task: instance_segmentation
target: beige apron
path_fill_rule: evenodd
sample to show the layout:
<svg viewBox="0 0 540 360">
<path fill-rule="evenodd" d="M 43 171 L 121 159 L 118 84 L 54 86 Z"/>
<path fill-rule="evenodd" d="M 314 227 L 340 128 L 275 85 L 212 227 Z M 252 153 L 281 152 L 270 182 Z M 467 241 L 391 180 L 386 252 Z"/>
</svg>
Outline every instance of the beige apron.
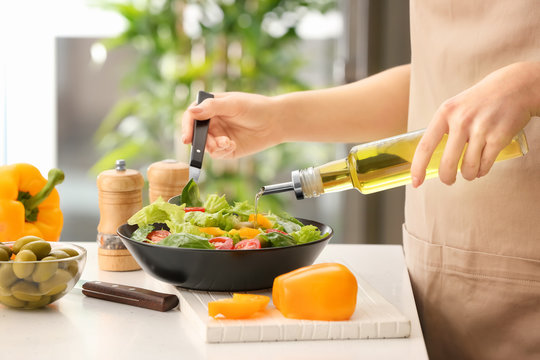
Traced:
<svg viewBox="0 0 540 360">
<path fill-rule="evenodd" d="M 530 146 L 529 154 L 522 158 L 496 163 L 488 175 L 470 183 L 459 176 L 454 186 L 446 186 L 437 179 L 430 180 L 418 189 L 407 188 L 404 233 L 404 248 L 430 359 L 540 359 L 540 118 L 532 118 L 525 130 Z M 540 61 L 540 0 L 486 0 L 432 1 L 412 0 L 411 7 L 412 68 L 409 131 L 426 127 L 437 108 L 442 102 L 476 83 L 492 71 L 521 60 Z"/>
</svg>

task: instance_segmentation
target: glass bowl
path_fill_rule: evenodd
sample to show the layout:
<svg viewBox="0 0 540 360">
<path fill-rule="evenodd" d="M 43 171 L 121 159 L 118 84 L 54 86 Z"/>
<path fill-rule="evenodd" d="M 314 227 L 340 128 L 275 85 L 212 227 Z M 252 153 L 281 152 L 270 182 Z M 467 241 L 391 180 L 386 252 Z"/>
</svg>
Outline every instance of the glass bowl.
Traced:
<svg viewBox="0 0 540 360">
<path fill-rule="evenodd" d="M 0 261 L 0 304 L 13 308 L 24 309 L 34 309 L 43 307 L 54 302 L 70 291 L 79 279 L 86 263 L 87 252 L 83 247 L 64 242 L 49 242 L 51 249 L 48 255 L 39 261 Z M 12 249 L 14 242 L 5 242 L 0 244 Z M 66 258 L 63 253 L 68 255 Z"/>
</svg>

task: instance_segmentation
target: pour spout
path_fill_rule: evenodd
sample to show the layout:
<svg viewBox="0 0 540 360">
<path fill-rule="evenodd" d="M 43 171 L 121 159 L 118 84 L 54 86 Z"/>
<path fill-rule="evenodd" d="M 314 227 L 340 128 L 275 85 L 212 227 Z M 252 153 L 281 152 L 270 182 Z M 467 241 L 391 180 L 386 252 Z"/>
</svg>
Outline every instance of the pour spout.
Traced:
<svg viewBox="0 0 540 360">
<path fill-rule="evenodd" d="M 292 181 L 290 182 L 280 183 L 271 185 L 263 186 L 261 189 L 260 194 L 263 195 L 279 193 L 283 192 L 292 191 L 295 193 L 297 199 L 304 199 L 304 194 L 300 180 L 299 171 L 292 171 Z"/>
<path fill-rule="evenodd" d="M 270 185 L 265 186 L 261 187 L 262 195 L 272 194 L 290 191 L 294 191 L 294 187 L 292 182 L 284 182 L 286 183 L 281 183 Z"/>
</svg>

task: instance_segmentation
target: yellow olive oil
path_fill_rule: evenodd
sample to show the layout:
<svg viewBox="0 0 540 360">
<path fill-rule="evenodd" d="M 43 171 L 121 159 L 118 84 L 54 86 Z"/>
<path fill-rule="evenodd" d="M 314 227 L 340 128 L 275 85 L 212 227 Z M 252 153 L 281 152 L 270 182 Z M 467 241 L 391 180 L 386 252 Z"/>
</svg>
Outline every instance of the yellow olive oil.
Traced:
<svg viewBox="0 0 540 360">
<path fill-rule="evenodd" d="M 364 194 L 368 194 L 411 183 L 411 163 L 417 146 L 425 130 L 421 130 L 402 135 L 369 143 L 358 145 L 351 149 L 347 158 L 328 163 L 314 169 L 319 172 L 322 181 L 323 193 L 340 191 L 355 188 Z M 528 150 L 526 139 L 522 131 L 517 136 L 513 138 L 511 143 L 502 150 L 496 159 L 498 161 L 514 158 L 524 155 Z M 447 139 L 446 134 L 433 154 L 426 172 L 426 179 L 438 176 L 438 169 Z"/>
</svg>

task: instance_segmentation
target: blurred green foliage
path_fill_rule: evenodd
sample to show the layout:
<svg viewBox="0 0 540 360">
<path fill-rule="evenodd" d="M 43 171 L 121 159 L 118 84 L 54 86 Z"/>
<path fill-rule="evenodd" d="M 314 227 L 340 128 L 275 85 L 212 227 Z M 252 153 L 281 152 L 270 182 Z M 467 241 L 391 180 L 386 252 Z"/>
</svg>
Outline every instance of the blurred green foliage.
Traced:
<svg viewBox="0 0 540 360">
<path fill-rule="evenodd" d="M 141 0 L 128 2 L 106 2 L 99 5 L 121 15 L 126 20 L 126 30 L 117 37 L 101 41 L 110 50 L 122 46 L 130 46 L 136 50 L 136 55 L 124 80 L 127 92 L 104 119 L 95 135 L 96 143 L 103 156 L 91 170 L 96 173 L 112 167 L 116 159 L 124 158 L 132 168 L 146 168 L 150 163 L 167 158 L 187 158 L 188 148 L 179 142 L 180 117 L 185 108 L 195 100 L 198 91 L 242 91 L 270 95 L 309 88 L 298 79 L 298 71 L 305 61 L 299 52 L 296 25 L 309 10 L 324 12 L 336 7 L 335 0 L 223 0 L 219 1 Z M 202 186 L 203 193 L 225 193 L 230 201 L 253 200 L 256 192 L 261 186 L 275 181 L 276 176 L 282 172 L 317 164 L 332 158 L 334 146 L 319 144 L 283 144 L 276 147 L 236 161 L 211 160 L 207 155 L 203 167 L 205 175 Z M 283 206 L 284 197 L 264 197 L 264 206 L 268 208 Z"/>
</svg>

